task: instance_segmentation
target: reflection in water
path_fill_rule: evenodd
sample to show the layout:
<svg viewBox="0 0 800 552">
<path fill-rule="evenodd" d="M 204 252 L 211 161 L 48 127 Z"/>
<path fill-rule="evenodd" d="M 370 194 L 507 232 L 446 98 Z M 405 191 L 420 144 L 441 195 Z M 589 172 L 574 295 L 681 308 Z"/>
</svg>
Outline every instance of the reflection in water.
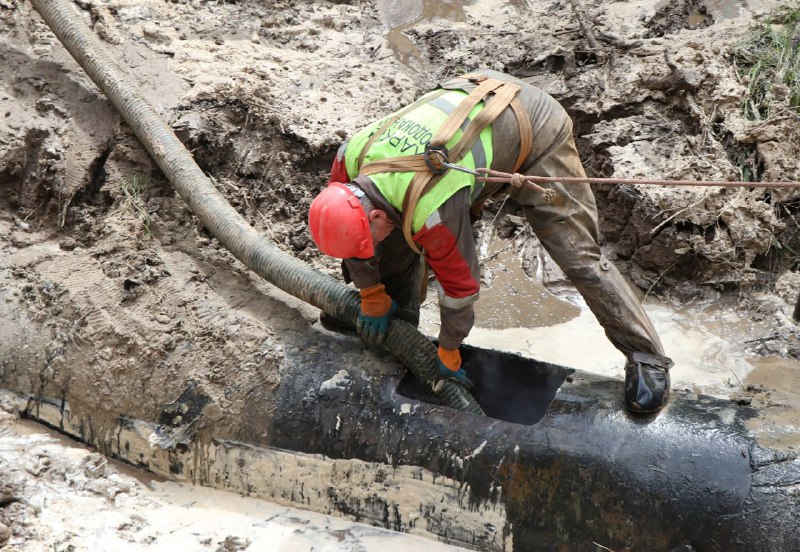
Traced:
<svg viewBox="0 0 800 552">
<path fill-rule="evenodd" d="M 481 327 L 496 330 L 526 326 L 545 327 L 564 323 L 579 316 L 581 312 L 580 300 L 570 302 L 548 290 L 540 281 L 529 278 L 521 268 L 521 263 L 509 254 L 497 257 L 501 264 L 492 270 L 492 280 L 490 289 L 481 292 L 482 299 L 476 305 L 476 315 Z M 567 296 L 578 296 L 576 291 Z"/>
</svg>

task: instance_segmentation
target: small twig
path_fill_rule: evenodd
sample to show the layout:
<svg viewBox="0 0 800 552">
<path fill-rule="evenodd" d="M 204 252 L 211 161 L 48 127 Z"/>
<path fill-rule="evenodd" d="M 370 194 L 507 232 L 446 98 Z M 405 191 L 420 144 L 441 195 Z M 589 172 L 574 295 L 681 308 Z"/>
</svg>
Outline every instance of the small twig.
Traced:
<svg viewBox="0 0 800 552">
<path fill-rule="evenodd" d="M 773 335 L 745 341 L 744 343 L 749 344 L 763 344 L 769 341 L 775 340 L 780 338 L 780 334 L 773 334 Z"/>
<path fill-rule="evenodd" d="M 553 36 L 556 37 L 568 34 L 576 33 L 581 31 L 581 29 L 566 29 L 564 30 L 558 31 L 553 33 Z"/>
<path fill-rule="evenodd" d="M 601 32 L 597 34 L 597 39 L 601 41 L 619 48 L 627 50 L 637 48 L 642 45 L 642 41 L 638 40 L 630 42 L 624 40 L 614 35 L 607 33 Z"/>
<path fill-rule="evenodd" d="M 664 270 L 659 275 L 656 279 L 651 285 L 648 289 L 644 296 L 643 301 L 647 299 L 650 293 L 657 283 L 662 279 L 664 275 L 676 265 L 676 262 L 674 262 Z"/>
<path fill-rule="evenodd" d="M 76 336 L 83 342 L 88 342 L 76 331 L 76 327 L 82 322 L 91 314 L 94 312 L 94 309 L 90 309 L 89 311 L 73 323 L 70 333 L 70 338 L 73 344 L 80 353 L 86 358 L 90 358 L 90 355 L 86 354 L 80 347 L 75 340 Z"/>
<path fill-rule="evenodd" d="M 479 260 L 479 264 L 485 263 L 487 261 L 492 260 L 508 249 L 513 246 L 516 248 L 517 242 L 519 235 L 513 240 L 508 243 L 502 248 L 496 252 L 486 257 Z M 524 245 L 532 236 L 526 232 L 524 235 L 525 237 L 519 245 L 520 246 Z"/>
<path fill-rule="evenodd" d="M 782 208 L 783 208 L 787 215 L 789 215 L 789 219 L 799 228 L 800 228 L 800 222 L 799 224 L 796 218 L 785 204 L 781 204 Z"/>
<path fill-rule="evenodd" d="M 494 225 L 496 221 L 507 201 L 509 196 L 506 195 L 500 205 L 491 222 L 490 225 Z"/>
<path fill-rule="evenodd" d="M 22 222 L 26 222 L 28 219 L 30 217 L 40 208 L 46 203 L 44 201 L 41 203 L 35 208 L 23 219 L 22 218 Z"/>
<path fill-rule="evenodd" d="M 707 199 L 708 199 L 708 195 L 706 193 L 701 199 L 694 203 L 677 211 L 672 215 L 663 221 L 655 227 L 650 231 L 650 235 L 652 236 L 676 217 L 682 213 L 698 205 Z"/>
<path fill-rule="evenodd" d="M 491 221 L 488 225 L 488 229 L 484 233 L 481 239 L 482 244 L 478 251 L 484 250 L 488 251 L 491 247 L 493 239 L 494 229 L 494 225 L 496 221 L 503 209 L 508 198 L 508 196 L 504 196 L 503 200 Z"/>
<path fill-rule="evenodd" d="M 736 373 L 731 369 L 731 372 L 736 379 L 739 384 L 739 386 L 742 391 L 746 391 L 746 389 L 742 382 Z"/>
<path fill-rule="evenodd" d="M 609 552 L 614 552 L 613 550 L 594 541 L 591 543 L 598 547 Z"/>
<path fill-rule="evenodd" d="M 589 24 L 580 4 L 579 0 L 570 0 L 571 5 L 580 26 L 590 46 L 594 50 L 599 50 L 599 48 L 595 34 L 592 26 Z"/>
</svg>

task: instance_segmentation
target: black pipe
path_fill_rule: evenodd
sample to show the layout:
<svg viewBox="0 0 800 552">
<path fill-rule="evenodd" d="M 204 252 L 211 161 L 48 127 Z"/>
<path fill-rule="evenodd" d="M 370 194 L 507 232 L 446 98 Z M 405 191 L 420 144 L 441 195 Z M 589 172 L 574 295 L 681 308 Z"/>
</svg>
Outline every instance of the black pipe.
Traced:
<svg viewBox="0 0 800 552">
<path fill-rule="evenodd" d="M 201 222 L 220 243 L 238 259 L 268 281 L 288 293 L 329 313 L 339 320 L 348 321 L 354 328 L 360 305 L 357 293 L 280 250 L 250 226 L 206 177 L 168 125 L 162 120 L 136 87 L 106 53 L 105 48 L 78 16 L 67 0 L 32 0 L 32 4 L 65 47 L 120 113 L 176 190 Z M 401 320 L 393 319 L 383 346 L 413 372 L 416 378 L 430 387 L 437 380 L 435 364 L 436 349 L 431 342 L 411 325 Z M 437 391 L 448 406 L 476 413 L 483 413 L 466 388 L 446 379 Z"/>
<path fill-rule="evenodd" d="M 416 391 L 403 383 L 396 394 L 398 374 L 380 378 L 358 377 L 358 367 L 346 371 L 346 385 L 324 385 L 335 377 L 342 378 L 342 359 L 361 357 L 358 345 L 350 340 L 329 340 L 323 345 L 311 334 L 299 334 L 271 407 L 191 440 L 188 446 L 153 448 L 151 430 L 137 431 L 135 422 L 114 411 L 110 420 L 97 410 L 68 408 L 63 399 L 50 399 L 50 423 L 111 456 L 164 475 L 347 517 L 398 531 L 422 531 L 435 538 L 482 552 L 585 551 L 610 550 L 682 552 L 793 552 L 800 549 L 800 461 L 794 453 L 761 447 L 748 428 L 748 421 L 759 414 L 756 409 L 678 389 L 669 405 L 657 415 L 632 415 L 623 408 L 620 382 L 514 355 L 464 347 L 464 364 L 475 380 L 475 394 L 487 412 L 504 419 L 477 416 L 417 400 Z M 190 385 L 161 415 L 154 435 L 164 437 L 195 424 L 212 402 L 199 386 Z M 329 469 L 329 477 L 293 479 L 292 461 L 307 467 L 312 460 Z M 241 440 L 224 436 L 238 426 L 258 429 Z M 26 414 L 39 418 L 43 400 L 30 401 Z M 274 451 L 287 451 L 279 462 Z"/>
<path fill-rule="evenodd" d="M 405 397 L 396 395 L 393 381 L 355 381 L 335 398 L 318 383 L 335 374 L 335 365 L 313 375 L 319 381 L 309 381 L 307 372 L 288 373 L 279 391 L 268 445 L 336 458 L 358 458 L 374 463 L 390 457 L 394 463 L 421 467 L 458 482 L 466 490 L 463 507 L 477 512 L 503 503 L 508 526 L 491 528 L 460 525 L 456 514 L 443 525 L 434 508 L 425 521 L 429 531 L 446 541 L 478 550 L 549 551 L 598 551 L 596 543 L 615 551 L 785 552 L 800 550 L 800 461 L 795 454 L 761 447 L 748 430 L 747 421 L 759 414 L 753 408 L 676 389 L 668 407 L 658 415 L 638 416 L 626 413 L 621 400 L 622 383 L 515 355 L 464 347 L 464 365 L 475 381 L 474 394 L 486 411 L 505 420 L 465 415 L 415 400 L 413 384 L 398 387 Z M 354 503 L 338 497 L 343 513 L 353 515 Z M 503 546 L 499 534 L 513 534 L 513 547 Z M 368 517 L 372 505 L 364 504 L 354 513 Z M 414 416 L 403 415 L 402 403 L 413 404 Z M 316 352 L 299 364 L 320 362 Z M 376 410 L 386 413 L 378 419 L 367 414 Z M 304 393 L 307 398 L 302 404 L 292 398 Z M 414 521 L 403 519 L 401 529 Z M 337 416 L 353 423 L 338 423 Z"/>
</svg>

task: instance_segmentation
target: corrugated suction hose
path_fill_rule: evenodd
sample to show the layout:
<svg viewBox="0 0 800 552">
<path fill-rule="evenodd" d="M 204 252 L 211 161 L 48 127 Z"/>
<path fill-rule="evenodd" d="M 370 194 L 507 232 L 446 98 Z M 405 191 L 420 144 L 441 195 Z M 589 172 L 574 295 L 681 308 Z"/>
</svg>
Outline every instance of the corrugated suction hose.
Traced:
<svg viewBox="0 0 800 552">
<path fill-rule="evenodd" d="M 31 0 L 32 4 L 64 46 L 116 108 L 192 211 L 213 236 L 240 261 L 271 283 L 290 294 L 327 312 L 341 320 L 348 321 L 354 326 L 359 312 L 359 298 L 356 292 L 283 252 L 257 232 L 225 199 L 203 173 L 169 126 L 162 120 L 123 71 L 111 60 L 102 44 L 83 22 L 67 0 Z M 435 375 L 434 361 L 436 350 L 432 343 L 408 323 L 394 318 L 383 346 L 410 369 L 416 378 L 430 387 Z M 437 395 L 450 407 L 479 414 L 484 413 L 470 393 L 458 384 L 447 380 Z"/>
</svg>

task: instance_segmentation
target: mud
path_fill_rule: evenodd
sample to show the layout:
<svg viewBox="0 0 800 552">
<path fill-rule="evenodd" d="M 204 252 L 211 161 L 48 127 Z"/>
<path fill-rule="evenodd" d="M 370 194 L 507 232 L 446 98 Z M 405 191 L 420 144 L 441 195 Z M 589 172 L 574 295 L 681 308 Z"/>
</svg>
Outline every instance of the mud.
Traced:
<svg viewBox="0 0 800 552">
<path fill-rule="evenodd" d="M 575 121 L 576 139 L 588 172 L 596 176 L 668 178 L 800 180 L 800 124 L 795 116 L 749 122 L 738 107 L 748 84 L 737 75 L 730 53 L 748 25 L 770 12 L 772 1 L 580 2 L 594 40 L 581 28 L 568 3 L 547 1 L 269 2 L 86 1 L 75 6 L 176 132 L 231 204 L 284 250 L 334 275 L 337 263 L 318 254 L 305 227 L 309 201 L 324 184 L 336 147 L 367 121 L 408 102 L 447 76 L 484 66 L 507 71 L 548 90 L 565 106 Z M 0 1 L 0 238 L 0 382 L 13 392 L 60 399 L 97 424 L 86 432 L 98 438 L 115 425 L 118 414 L 153 422 L 192 384 L 209 402 L 203 416 L 182 439 L 222 438 L 250 442 L 263 440 L 272 430 L 251 422 L 269 418 L 274 398 L 309 334 L 320 340 L 321 351 L 338 338 L 317 327 L 315 310 L 258 280 L 236 261 L 199 225 L 104 98 L 55 39 L 27 2 Z M 641 291 L 671 354 L 679 360 L 674 377 L 679 387 L 750 402 L 760 410 L 752 428 L 765 445 L 796 450 L 798 331 L 788 316 L 800 289 L 798 267 L 800 191 L 596 186 L 604 251 Z M 477 227 L 486 255 L 482 309 L 471 343 L 514 350 L 566 366 L 595 369 L 619 378 L 621 362 L 563 278 L 530 239 L 513 206 L 497 201 Z M 381 356 L 348 355 L 349 369 L 378 377 L 398 370 Z M 519 242 L 502 253 L 493 232 Z"/>
<path fill-rule="evenodd" d="M 172 482 L 107 458 L 38 424 L 15 420 L 10 416 L 0 421 L 0 464 L 4 473 L 0 514 L 0 527 L 13 528 L 13 534 L 0 535 L 0 547 L 4 550 L 166 550 L 185 549 L 227 552 L 246 550 L 271 550 L 283 552 L 298 552 L 318 549 L 340 551 L 380 549 L 397 552 L 423 547 L 444 552 L 462 549 L 413 536 L 284 506 L 227 492 Z"/>
</svg>

